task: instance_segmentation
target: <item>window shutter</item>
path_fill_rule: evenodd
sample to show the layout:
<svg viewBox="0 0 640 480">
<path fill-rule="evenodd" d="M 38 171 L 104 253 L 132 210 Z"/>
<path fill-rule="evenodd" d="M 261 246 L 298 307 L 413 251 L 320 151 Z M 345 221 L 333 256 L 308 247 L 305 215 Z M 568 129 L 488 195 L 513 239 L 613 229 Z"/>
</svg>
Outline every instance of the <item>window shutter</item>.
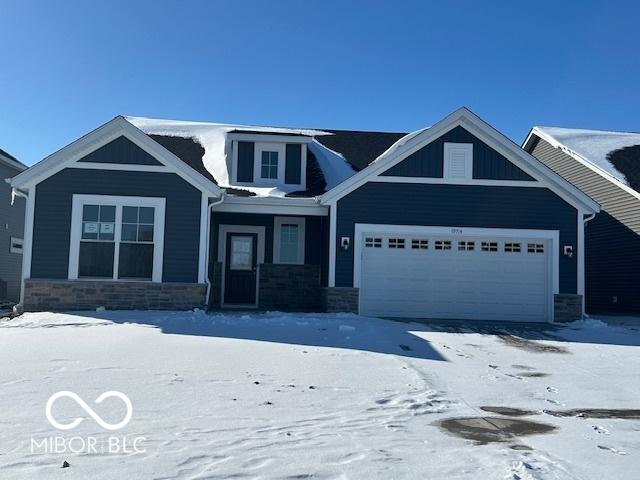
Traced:
<svg viewBox="0 0 640 480">
<path fill-rule="evenodd" d="M 237 182 L 254 182 L 254 142 L 249 142 L 239 141 L 237 144 L 238 151 L 237 160 L 238 163 L 237 168 Z"/>
<path fill-rule="evenodd" d="M 300 184 L 301 182 L 302 144 L 287 144 L 286 147 L 285 180 L 285 184 Z"/>
</svg>

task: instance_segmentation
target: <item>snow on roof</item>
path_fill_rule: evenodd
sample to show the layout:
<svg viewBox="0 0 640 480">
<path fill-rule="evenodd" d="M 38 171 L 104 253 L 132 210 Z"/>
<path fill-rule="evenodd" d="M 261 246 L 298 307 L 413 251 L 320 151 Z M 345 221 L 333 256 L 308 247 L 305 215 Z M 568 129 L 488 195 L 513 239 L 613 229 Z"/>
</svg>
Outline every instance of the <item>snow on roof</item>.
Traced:
<svg viewBox="0 0 640 480">
<path fill-rule="evenodd" d="M 555 142 L 569 151 L 569 153 L 576 154 L 586 161 L 628 186 L 629 182 L 623 173 L 616 169 L 607 156 L 612 152 L 630 146 L 640 145 L 640 133 L 574 129 L 554 127 L 538 127 L 533 128 L 545 137 Z"/>
<path fill-rule="evenodd" d="M 269 188 L 232 184 L 229 169 L 230 163 L 227 157 L 229 153 L 226 140 L 229 133 L 256 133 L 288 135 L 302 135 L 312 137 L 328 135 L 332 133 L 319 130 L 254 126 L 200 122 L 169 120 L 127 116 L 125 119 L 147 134 L 192 138 L 202 145 L 205 152 L 202 160 L 205 167 L 212 175 L 220 187 L 227 187 L 248 190 L 259 196 L 276 196 L 281 197 L 297 189 L 294 187 L 288 188 L 284 186 Z M 323 172 L 328 190 L 355 173 L 351 167 L 341 155 L 331 150 L 314 140 L 309 146 L 310 150 L 314 153 Z"/>
<path fill-rule="evenodd" d="M 411 140 L 430 128 L 431 127 L 426 127 L 407 134 L 399 139 L 394 143 L 385 151 L 375 159 L 372 163 L 374 163 L 381 159 L 381 158 L 390 156 L 400 149 L 405 145 Z"/>
</svg>

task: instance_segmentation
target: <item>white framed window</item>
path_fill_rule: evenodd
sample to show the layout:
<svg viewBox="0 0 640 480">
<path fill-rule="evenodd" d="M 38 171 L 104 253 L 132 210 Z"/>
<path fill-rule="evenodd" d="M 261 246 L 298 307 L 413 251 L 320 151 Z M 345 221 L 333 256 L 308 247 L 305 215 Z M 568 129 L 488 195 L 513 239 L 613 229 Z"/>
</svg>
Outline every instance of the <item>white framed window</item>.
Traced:
<svg viewBox="0 0 640 480">
<path fill-rule="evenodd" d="M 454 143 L 444 142 L 444 179 L 467 180 L 473 179 L 473 144 L 461 143 Z"/>
<path fill-rule="evenodd" d="M 449 240 L 436 240 L 435 243 L 435 249 L 438 250 L 451 250 L 452 246 L 452 242 Z"/>
<path fill-rule="evenodd" d="M 517 253 L 521 252 L 521 244 L 518 242 L 506 242 L 504 245 L 504 251 L 507 252 L 513 253 Z"/>
<path fill-rule="evenodd" d="M 10 237 L 10 253 L 21 254 L 23 253 L 23 244 L 24 242 L 22 238 L 12 237 Z"/>
<path fill-rule="evenodd" d="M 302 217 L 275 217 L 274 222 L 274 249 L 273 262 L 279 264 L 304 264 L 305 252 L 305 219 Z"/>
<path fill-rule="evenodd" d="M 161 282 L 164 239 L 165 199 L 150 197 L 131 197 L 100 195 L 74 195 L 73 199 L 68 277 L 74 279 L 132 280 Z"/>
<path fill-rule="evenodd" d="M 475 249 L 475 242 L 473 241 L 458 241 L 458 251 L 474 251 Z"/>
<path fill-rule="evenodd" d="M 405 247 L 405 239 L 401 238 L 389 238 L 388 241 L 388 248 L 393 249 L 404 249 Z"/>
<path fill-rule="evenodd" d="M 370 248 L 381 248 L 382 246 L 382 240 L 381 238 L 367 237 L 365 239 L 365 247 Z"/>
<path fill-rule="evenodd" d="M 260 135 L 230 134 L 233 138 L 231 145 L 232 152 L 231 181 L 238 185 L 265 187 L 282 187 L 295 190 L 304 190 L 306 186 L 306 175 L 308 151 L 306 142 L 301 141 L 299 137 L 286 137 L 271 135 Z M 238 181 L 239 157 L 239 142 L 251 142 L 253 146 L 253 176 L 251 180 L 245 179 Z M 299 167 L 300 179 L 299 183 L 286 183 L 287 155 L 287 145 L 300 145 Z"/>
<path fill-rule="evenodd" d="M 487 252 L 497 252 L 498 250 L 498 242 L 491 242 L 485 241 L 487 242 L 481 242 L 481 250 Z"/>
<path fill-rule="evenodd" d="M 258 185 L 269 185 L 284 184 L 286 157 L 286 144 L 282 143 L 266 142 L 256 142 L 254 149 L 255 156 L 254 159 L 254 183 Z"/>
<path fill-rule="evenodd" d="M 279 152 L 277 151 L 262 150 L 260 159 L 261 163 L 260 172 L 260 178 L 265 179 L 278 179 Z"/>
<path fill-rule="evenodd" d="M 534 243 L 528 243 L 527 248 L 527 252 L 530 253 L 544 253 L 544 244 Z"/>
<path fill-rule="evenodd" d="M 411 246 L 412 249 L 420 249 L 425 250 L 423 249 L 428 249 L 429 242 L 428 239 L 412 239 Z"/>
</svg>

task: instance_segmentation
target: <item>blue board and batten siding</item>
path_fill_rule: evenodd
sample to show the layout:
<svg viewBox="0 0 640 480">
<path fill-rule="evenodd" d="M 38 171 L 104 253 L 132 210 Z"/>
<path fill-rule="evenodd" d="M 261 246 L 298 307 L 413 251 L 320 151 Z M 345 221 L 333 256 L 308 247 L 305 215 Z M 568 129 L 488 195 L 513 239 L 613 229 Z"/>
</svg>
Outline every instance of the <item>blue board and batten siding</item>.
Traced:
<svg viewBox="0 0 640 480">
<path fill-rule="evenodd" d="M 242 213 L 213 212 L 210 235 L 211 241 L 210 262 L 215 262 L 218 257 L 218 234 L 220 225 L 234 225 L 261 226 L 265 227 L 265 263 L 273 263 L 274 221 L 275 217 L 283 217 L 283 215 Z M 321 265 L 323 270 L 326 270 L 328 233 L 326 226 L 327 217 L 321 216 L 305 216 L 305 265 Z"/>
<path fill-rule="evenodd" d="M 156 160 L 153 156 L 123 136 L 121 136 L 99 148 L 79 160 L 79 162 L 125 164 L 148 165 L 160 166 L 162 164 Z"/>
<path fill-rule="evenodd" d="M 443 178 L 444 144 L 448 142 L 455 143 L 468 143 L 473 144 L 473 179 L 509 180 L 534 181 L 532 177 L 512 163 L 505 157 L 477 138 L 462 127 L 458 126 L 409 156 L 384 172 L 382 176 L 428 177 L 433 178 Z"/>
<path fill-rule="evenodd" d="M 473 179 L 512 180 L 523 180 L 523 186 L 503 186 L 372 182 L 365 184 L 337 201 L 336 240 L 343 236 L 354 238 L 356 223 L 375 224 L 441 226 L 481 228 L 559 230 L 560 245 L 572 245 L 577 254 L 577 210 L 550 190 L 538 187 L 527 187 L 526 182 L 535 180 L 507 159 L 461 127 L 456 127 L 384 172 L 381 176 L 426 177 L 443 177 L 444 142 L 473 143 Z M 337 287 L 353 287 L 354 249 L 345 250 L 336 248 L 335 283 Z M 559 259 L 559 293 L 577 293 L 577 255 L 570 258 L 563 256 Z"/>
<path fill-rule="evenodd" d="M 200 223 L 201 192 L 183 179 L 172 173 L 101 170 L 64 169 L 38 184 L 36 188 L 32 255 L 31 278 L 50 279 L 68 279 L 68 267 L 73 194 L 161 197 L 166 198 L 163 278 L 163 282 L 185 282 L 196 283 L 198 279 L 198 266 Z"/>
<path fill-rule="evenodd" d="M 414 225 L 515 229 L 560 230 L 560 245 L 572 245 L 577 253 L 577 210 L 548 189 L 540 188 L 483 186 L 473 185 L 415 184 L 381 183 L 367 183 L 339 200 L 337 206 L 337 238 L 344 236 L 354 238 L 355 223 Z M 338 248 L 336 252 L 335 284 L 339 287 L 351 287 L 353 283 L 353 247 L 347 251 Z M 577 255 L 572 258 L 561 256 L 559 268 L 560 293 L 576 293 L 577 271 Z"/>
</svg>

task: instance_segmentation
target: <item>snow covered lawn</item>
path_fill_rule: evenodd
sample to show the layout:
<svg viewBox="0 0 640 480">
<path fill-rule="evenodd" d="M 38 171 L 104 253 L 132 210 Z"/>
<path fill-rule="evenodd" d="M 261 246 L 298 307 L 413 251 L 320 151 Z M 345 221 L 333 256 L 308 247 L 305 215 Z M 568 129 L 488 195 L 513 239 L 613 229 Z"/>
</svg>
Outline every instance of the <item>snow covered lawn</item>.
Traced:
<svg viewBox="0 0 640 480">
<path fill-rule="evenodd" d="M 215 478 L 516 479 L 602 479 L 636 478 L 640 469 L 640 412 L 617 411 L 640 408 L 640 324 L 607 325 L 593 320 L 564 327 L 536 326 L 400 323 L 351 315 L 297 314 L 207 315 L 201 312 L 92 312 L 71 314 L 35 313 L 0 321 L 0 479 L 211 479 Z M 105 422 L 117 423 L 124 417 L 124 403 L 112 397 L 97 405 L 93 400 L 110 389 L 126 393 L 133 405 L 132 421 L 120 431 L 106 431 L 75 402 L 63 397 L 52 408 L 58 423 L 68 423 L 79 416 L 85 418 L 74 430 L 56 430 L 44 416 L 48 397 L 61 390 L 75 391 Z M 113 435 L 125 442 L 143 436 L 140 451 L 61 453 L 46 451 L 41 440 L 59 436 L 77 450 L 85 438 L 104 440 Z"/>
</svg>

